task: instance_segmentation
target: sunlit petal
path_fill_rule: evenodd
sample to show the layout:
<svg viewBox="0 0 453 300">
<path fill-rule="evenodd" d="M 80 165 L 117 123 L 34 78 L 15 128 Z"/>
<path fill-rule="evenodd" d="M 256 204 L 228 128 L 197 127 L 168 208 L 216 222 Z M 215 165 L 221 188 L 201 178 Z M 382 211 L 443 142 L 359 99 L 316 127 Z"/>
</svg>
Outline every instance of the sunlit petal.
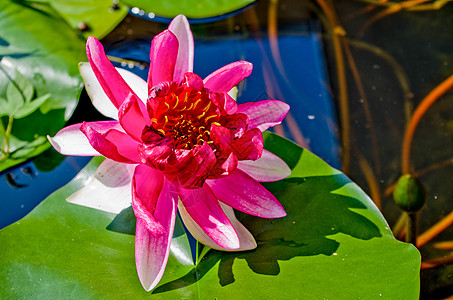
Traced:
<svg viewBox="0 0 453 300">
<path fill-rule="evenodd" d="M 161 235 L 165 232 L 165 228 L 155 219 L 154 215 L 157 205 L 164 183 L 164 177 L 162 172 L 144 165 L 138 165 L 135 169 L 135 171 L 132 182 L 132 204 L 136 217 L 143 221 L 148 231 L 149 231 L 157 237 Z"/>
<path fill-rule="evenodd" d="M 178 190 L 180 198 L 187 212 L 203 231 L 207 235 L 218 245 L 222 248 L 229 249 L 238 249 L 240 246 L 238 236 L 233 226 L 223 211 L 215 196 L 207 185 L 205 185 L 201 188 L 195 189 L 187 189 L 179 188 Z"/>
<path fill-rule="evenodd" d="M 282 159 L 267 150 L 264 150 L 260 159 L 254 161 L 248 160 L 239 161 L 237 168 L 241 170 L 257 181 L 262 182 L 269 182 L 281 180 L 287 177 L 291 174 L 291 170 Z"/>
<path fill-rule="evenodd" d="M 79 71 L 84 81 L 86 90 L 95 108 L 104 115 L 113 119 L 118 119 L 118 110 L 110 100 L 97 79 L 89 63 L 79 63 Z M 143 79 L 131 72 L 121 68 L 116 68 L 116 69 L 126 82 L 140 99 L 145 103 L 147 98 L 147 84 Z"/>
<path fill-rule="evenodd" d="M 219 69 L 207 76 L 204 80 L 205 87 L 214 91 L 227 93 L 235 86 L 245 78 L 251 74 L 253 67 L 251 63 L 244 61 L 238 61 L 229 64 Z"/>
<path fill-rule="evenodd" d="M 100 156 L 101 154 L 92 147 L 84 134 L 80 130 L 82 123 L 71 125 L 66 127 L 61 130 L 53 137 L 48 136 L 48 138 L 54 148 L 60 153 L 66 155 L 91 156 Z"/>
<path fill-rule="evenodd" d="M 67 198 L 68 202 L 108 212 L 117 214 L 127 207 L 131 205 L 131 180 L 135 165 L 120 163 L 107 159 L 101 163 L 93 177 L 89 183 L 81 189 Z"/>
<path fill-rule="evenodd" d="M 205 245 L 217 250 L 228 251 L 243 251 L 255 249 L 257 245 L 253 236 L 237 219 L 234 214 L 233 209 L 229 206 L 225 204 L 220 202 L 221 207 L 233 226 L 238 236 L 240 246 L 236 249 L 226 249 L 221 247 L 214 242 L 201 228 L 192 218 L 188 213 L 181 201 L 179 201 L 178 205 L 178 209 L 181 217 L 185 225 L 193 237 L 198 241 Z"/>
<path fill-rule="evenodd" d="M 286 216 L 286 212 L 282 206 L 274 196 L 258 182 L 240 170 L 236 169 L 237 170 L 230 175 L 223 178 L 212 180 L 207 180 L 206 182 L 219 200 L 238 210 L 242 211 L 249 214 L 264 218 L 278 218 Z"/>
<path fill-rule="evenodd" d="M 193 71 L 193 63 L 194 49 L 193 36 L 191 31 L 186 17 L 182 15 L 177 15 L 170 24 L 168 29 L 175 35 L 179 43 L 178 54 L 173 75 L 173 81 L 181 81 L 185 73 Z"/>
<path fill-rule="evenodd" d="M 238 105 L 237 113 L 242 113 L 247 115 L 249 119 L 249 129 L 254 128 L 258 128 L 262 131 L 264 131 L 268 128 L 280 124 L 288 112 L 289 110 L 289 105 L 281 101 L 275 100 L 262 100 L 264 101 L 252 102 L 246 103 Z"/>
<path fill-rule="evenodd" d="M 114 119 L 118 119 L 118 110 L 110 100 L 97 79 L 89 63 L 79 63 L 79 69 L 80 73 L 85 84 L 86 91 L 90 98 L 94 107 L 102 114 L 107 117 Z"/>
<path fill-rule="evenodd" d="M 130 136 L 123 132 L 117 121 L 102 121 L 98 122 L 84 122 L 80 127 L 80 129 L 87 138 L 93 148 L 104 156 L 118 162 L 131 163 L 136 163 L 140 162 L 140 157 L 137 148 L 138 142 L 131 138 Z"/>
<path fill-rule="evenodd" d="M 147 115 L 145 104 L 134 95 L 131 94 L 129 98 L 125 100 L 121 106 L 118 113 L 119 122 L 124 130 L 133 138 L 140 143 L 143 130 L 150 122 L 148 114 Z"/>
<path fill-rule="evenodd" d="M 87 41 L 87 47 L 86 47 L 88 59 L 95 75 L 102 88 L 115 107 L 118 108 L 127 97 L 129 93 L 134 93 L 132 90 L 106 56 L 102 45 L 95 37 L 89 37 Z"/>
<path fill-rule="evenodd" d="M 169 30 L 166 30 L 154 37 L 151 44 L 150 57 L 150 65 L 148 75 L 148 88 L 151 89 L 155 85 L 161 82 L 172 81 L 176 62 L 177 59 L 179 43 L 175 35 Z"/>
<path fill-rule="evenodd" d="M 156 237 L 148 231 L 146 226 L 142 219 L 137 218 L 135 245 L 135 255 L 137 271 L 140 281 L 146 291 L 152 290 L 159 282 L 164 272 L 168 259 L 171 241 L 173 235 L 177 205 L 177 195 L 173 189 L 173 185 L 166 180 L 164 181 L 154 213 L 155 219 L 164 227 L 165 233 L 158 237 Z"/>
</svg>

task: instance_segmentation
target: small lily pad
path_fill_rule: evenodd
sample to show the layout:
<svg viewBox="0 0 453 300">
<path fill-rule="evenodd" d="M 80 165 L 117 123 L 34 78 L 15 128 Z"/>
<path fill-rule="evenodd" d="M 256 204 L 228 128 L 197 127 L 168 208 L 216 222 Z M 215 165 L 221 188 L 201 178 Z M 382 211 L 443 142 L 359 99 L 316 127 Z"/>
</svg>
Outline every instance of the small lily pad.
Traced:
<svg viewBox="0 0 453 300">
<path fill-rule="evenodd" d="M 153 13 L 159 16 L 172 18 L 180 14 L 184 14 L 189 18 L 205 18 L 218 16 L 229 13 L 244 7 L 256 1 L 253 0 L 194 0 L 180 1 L 176 0 L 168 1 L 158 1 L 136 0 L 123 0 L 120 2 L 125 3 L 131 7 L 136 7 L 147 13 Z"/>
</svg>

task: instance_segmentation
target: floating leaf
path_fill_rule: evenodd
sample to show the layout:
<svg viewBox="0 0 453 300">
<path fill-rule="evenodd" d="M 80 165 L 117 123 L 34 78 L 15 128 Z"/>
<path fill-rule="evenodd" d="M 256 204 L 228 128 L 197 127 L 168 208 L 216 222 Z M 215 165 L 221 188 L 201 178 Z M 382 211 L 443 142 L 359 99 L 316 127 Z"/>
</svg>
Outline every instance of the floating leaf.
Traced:
<svg viewBox="0 0 453 300">
<path fill-rule="evenodd" d="M 136 0 L 122 0 L 121 2 L 133 7 L 137 7 L 149 13 L 153 13 L 160 16 L 172 18 L 180 14 L 184 14 L 189 18 L 205 18 L 218 16 L 233 12 L 234 11 L 244 7 L 256 1 L 253 0 L 192 0 L 180 1 L 176 0 L 168 1 L 158 1 Z"/>
<path fill-rule="evenodd" d="M 40 4 L 41 5 L 48 5 L 50 10 L 55 14 L 63 18 L 74 30 L 82 32 L 85 37 L 92 36 L 96 37 L 99 39 L 105 36 L 117 26 L 126 16 L 128 12 L 128 7 L 112 0 L 80 0 L 76 1 L 72 0 L 31 0 L 27 1 L 30 5 Z"/>
<path fill-rule="evenodd" d="M 193 265 L 189 244 L 179 221 L 172 243 L 172 248 L 166 270 L 159 286 L 149 294 L 140 285 L 135 269 L 133 225 L 135 217 L 128 208 L 117 216 L 104 212 L 68 203 L 64 199 L 85 185 L 93 175 L 100 161 L 97 157 L 69 184 L 53 194 L 22 220 L 0 231 L 0 298 L 46 298 L 77 299 L 88 298 L 145 299 L 253 299 L 260 297 L 271 299 L 378 299 L 418 299 L 420 256 L 415 247 L 395 240 L 381 214 L 363 191 L 343 174 L 329 166 L 313 154 L 276 135 L 265 134 L 265 147 L 282 157 L 294 171 L 286 180 L 265 184 L 267 188 L 276 195 L 288 214 L 284 219 L 262 219 L 242 214 L 236 214 L 255 236 L 258 244 L 257 250 L 245 252 L 221 252 L 199 246 L 201 254 L 197 264 Z"/>
</svg>

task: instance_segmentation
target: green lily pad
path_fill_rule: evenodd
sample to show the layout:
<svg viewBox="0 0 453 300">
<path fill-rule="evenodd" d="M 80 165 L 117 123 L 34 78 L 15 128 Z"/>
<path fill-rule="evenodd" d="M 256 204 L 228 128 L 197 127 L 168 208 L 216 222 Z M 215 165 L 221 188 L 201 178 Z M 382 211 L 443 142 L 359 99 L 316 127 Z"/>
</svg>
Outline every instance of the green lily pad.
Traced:
<svg viewBox="0 0 453 300">
<path fill-rule="evenodd" d="M 406 299 L 418 299 L 419 285 L 420 255 L 414 246 L 396 240 L 378 210 L 360 188 L 339 171 L 332 168 L 311 153 L 276 135 L 265 134 L 265 147 L 282 157 L 294 171 L 288 179 L 264 185 L 281 201 L 288 215 L 284 218 L 267 220 L 237 213 L 238 217 L 255 235 L 258 245 L 256 250 L 245 252 L 221 252 L 199 246 L 197 264 L 192 264 L 189 244 L 179 220 L 172 243 L 173 250 L 159 287 L 147 294 L 140 285 L 135 269 L 134 255 L 133 216 L 129 208 L 116 216 L 100 211 L 67 203 L 64 199 L 85 184 L 93 174 L 100 160 L 96 158 L 70 183 L 50 196 L 25 218 L 0 231 L 0 298 L 23 299 L 46 298 L 75 299 L 95 298 L 118 299 L 233 299 Z"/>
<path fill-rule="evenodd" d="M 0 89 L 5 91 L 0 97 L 8 100 L 8 106 L 4 100 L 2 106 L 14 108 L 18 105 L 23 107 L 13 113 L 15 119 L 13 123 L 10 139 L 12 143 L 11 147 L 21 152 L 13 153 L 0 161 L 0 171 L 20 163 L 32 157 L 41 153 L 50 147 L 49 142 L 39 143 L 45 135 L 52 135 L 62 128 L 75 109 L 82 87 L 78 67 L 78 62 L 86 60 L 85 53 L 85 41 L 67 23 L 44 10 L 40 10 L 35 7 L 31 7 L 22 2 L 7 0 L 0 2 L 0 57 L 2 61 L 2 68 L 0 74 Z M 6 129 L 8 122 L 8 117 L 4 115 L 1 119 Z M 20 91 L 26 98 L 16 97 Z M 26 105 L 20 105 L 14 101 L 26 102 Z M 11 85 L 11 80 L 16 80 L 15 84 Z M 24 78 L 18 78 L 17 73 Z M 4 138 L 0 136 L 1 142 Z"/>
<path fill-rule="evenodd" d="M 136 7 L 148 13 L 153 13 L 160 16 L 172 18 L 180 14 L 184 14 L 189 18 L 205 18 L 217 16 L 232 12 L 255 2 L 254 0 L 192 0 L 180 1 L 176 0 L 168 1 L 158 1 L 136 0 L 120 0 L 131 7 Z"/>
<path fill-rule="evenodd" d="M 81 31 L 85 37 L 92 36 L 101 39 L 111 31 L 125 18 L 128 13 L 129 9 L 127 6 L 111 0 L 28 0 L 27 2 L 31 5 L 35 6 L 39 5 L 39 8 L 49 11 L 61 17 L 76 31 Z M 43 7 L 44 4 L 48 7 Z"/>
</svg>

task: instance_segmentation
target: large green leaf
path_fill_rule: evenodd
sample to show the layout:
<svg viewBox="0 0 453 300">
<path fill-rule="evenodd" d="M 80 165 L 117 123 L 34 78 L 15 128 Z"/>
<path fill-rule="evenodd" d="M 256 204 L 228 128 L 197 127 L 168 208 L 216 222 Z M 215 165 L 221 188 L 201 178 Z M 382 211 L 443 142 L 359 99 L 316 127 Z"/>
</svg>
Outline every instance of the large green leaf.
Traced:
<svg viewBox="0 0 453 300">
<path fill-rule="evenodd" d="M 147 297 L 165 299 L 302 299 L 418 299 L 420 256 L 415 247 L 395 240 L 384 219 L 363 191 L 342 174 L 311 153 L 276 135 L 267 134 L 265 140 L 266 147 L 283 158 L 293 170 L 292 176 L 284 180 L 266 185 L 278 198 L 288 213 L 286 218 L 267 220 L 241 214 L 237 215 L 256 237 L 259 246 L 254 251 L 230 253 L 203 249 L 196 265 L 192 264 L 189 244 L 179 221 L 172 245 L 173 249 L 164 275 L 159 286 L 151 293 L 144 292 L 136 275 L 134 259 L 133 213 L 128 208 L 116 217 L 107 213 L 67 203 L 64 199 L 87 182 L 99 163 L 96 159 L 69 184 L 53 194 L 22 220 L 0 231 L 0 299 L 60 298 L 65 299 L 100 298 L 113 299 L 139 299 Z"/>
<path fill-rule="evenodd" d="M 0 162 L 0 171 L 19 163 L 36 155 L 49 148 L 49 143 L 38 143 L 46 134 L 53 135 L 64 126 L 65 122 L 74 111 L 82 88 L 80 76 L 78 70 L 78 62 L 86 60 L 84 47 L 85 41 L 62 20 L 45 11 L 10 0 L 2 0 L 0 4 L 0 58 L 2 58 L 2 68 L 0 74 L 0 90 L 6 90 L 5 94 L 0 96 L 11 101 L 18 98 L 15 86 L 23 90 L 28 99 L 34 92 L 35 100 L 16 114 L 21 120 L 14 120 L 11 135 L 11 147 L 21 151 Z M 12 86 L 10 81 L 18 77 L 10 72 L 20 73 L 32 85 L 23 85 L 19 82 Z M 2 117 L 3 125 L 7 125 L 7 117 Z M 50 94 L 48 99 L 40 98 Z"/>
<path fill-rule="evenodd" d="M 148 13 L 154 13 L 160 16 L 172 18 L 180 14 L 184 14 L 189 18 L 204 18 L 217 16 L 232 12 L 256 1 L 253 0 L 188 0 L 182 1 L 178 0 L 164 1 L 134 0 L 122 0 L 120 1 L 132 7 L 136 7 Z"/>
</svg>

